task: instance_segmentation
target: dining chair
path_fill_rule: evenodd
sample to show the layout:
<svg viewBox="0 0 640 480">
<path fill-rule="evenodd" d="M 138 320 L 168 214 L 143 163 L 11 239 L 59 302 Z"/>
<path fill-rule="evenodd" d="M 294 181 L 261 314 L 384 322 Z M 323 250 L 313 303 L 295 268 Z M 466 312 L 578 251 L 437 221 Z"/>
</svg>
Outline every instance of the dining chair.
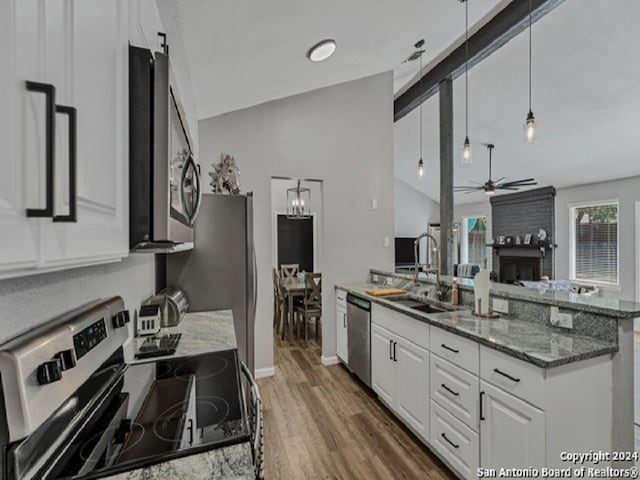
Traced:
<svg viewBox="0 0 640 480">
<path fill-rule="evenodd" d="M 288 320 L 288 306 L 287 299 L 282 287 L 282 278 L 279 271 L 275 267 L 273 276 L 274 280 L 274 303 L 276 312 L 274 312 L 274 326 L 276 329 L 276 335 L 280 330 L 283 340 L 284 338 Z"/>
<path fill-rule="evenodd" d="M 299 264 L 282 264 L 281 267 L 281 274 L 284 280 L 295 278 L 299 270 Z"/>
<path fill-rule="evenodd" d="M 296 307 L 295 312 L 298 319 L 298 336 L 300 336 L 300 323 L 304 323 L 305 342 L 308 342 L 308 319 L 315 319 L 315 335 L 318 339 L 319 331 L 319 322 L 321 322 L 322 310 L 322 273 L 305 273 L 305 292 L 302 304 Z"/>
</svg>

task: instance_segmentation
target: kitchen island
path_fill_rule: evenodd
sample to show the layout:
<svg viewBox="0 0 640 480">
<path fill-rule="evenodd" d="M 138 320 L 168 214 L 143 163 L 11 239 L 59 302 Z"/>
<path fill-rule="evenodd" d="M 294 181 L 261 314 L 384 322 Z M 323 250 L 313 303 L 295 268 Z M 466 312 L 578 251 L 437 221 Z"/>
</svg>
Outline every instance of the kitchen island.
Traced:
<svg viewBox="0 0 640 480">
<path fill-rule="evenodd" d="M 250 441 L 240 443 L 182 457 L 107 477 L 112 480 L 130 480 L 178 478 L 186 478 L 196 480 L 247 480 L 255 478 Z M 219 311 L 188 313 L 178 326 L 163 328 L 159 334 L 181 333 L 181 337 L 174 355 L 139 359 L 134 358 L 135 351 L 144 338 L 133 338 L 125 347 L 125 357 L 128 364 L 141 364 L 162 359 L 167 359 L 211 353 L 237 348 L 232 310 L 221 310 Z"/>
<path fill-rule="evenodd" d="M 529 292 L 525 288 L 492 285 L 490 298 L 508 311 L 497 318 L 481 318 L 472 314 L 473 297 L 472 282 L 460 286 L 460 306 L 455 307 L 430 297 L 435 289 L 433 279 L 422 276 L 416 285 L 413 276 L 372 270 L 369 283 L 336 285 L 336 303 L 339 358 L 347 365 L 350 352 L 339 349 L 348 342 L 339 337 L 347 332 L 349 294 L 371 302 L 371 385 L 381 401 L 461 478 L 477 478 L 477 468 L 542 467 L 565 468 L 572 467 L 560 458 L 563 451 L 633 451 L 633 355 L 632 318 L 640 313 L 640 305 L 603 299 L 575 298 L 569 294 Z M 558 307 L 573 320 L 571 329 L 557 327 L 550 323 L 550 307 Z M 407 290 L 406 295 L 387 298 L 370 295 L 367 290 L 391 287 Z M 612 460 L 606 466 L 627 468 L 631 464 Z M 419 308 L 421 303 L 436 307 L 427 312 Z M 446 291 L 451 279 L 445 277 L 443 284 Z"/>
</svg>

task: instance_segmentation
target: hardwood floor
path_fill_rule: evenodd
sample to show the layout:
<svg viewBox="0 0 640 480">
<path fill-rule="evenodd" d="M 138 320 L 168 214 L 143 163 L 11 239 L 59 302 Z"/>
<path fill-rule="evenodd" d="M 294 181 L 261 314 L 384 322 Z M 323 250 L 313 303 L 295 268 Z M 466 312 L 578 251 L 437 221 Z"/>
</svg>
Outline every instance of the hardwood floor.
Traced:
<svg viewBox="0 0 640 480">
<path fill-rule="evenodd" d="M 325 367 L 320 362 L 320 348 L 313 340 L 306 349 L 300 342 L 292 345 L 276 336 L 274 356 L 276 376 L 258 380 L 264 407 L 266 478 L 270 480 L 283 479 L 381 479 L 442 479 L 455 478 L 446 467 L 417 440 L 376 398 L 374 394 L 362 387 L 341 364 Z"/>
</svg>

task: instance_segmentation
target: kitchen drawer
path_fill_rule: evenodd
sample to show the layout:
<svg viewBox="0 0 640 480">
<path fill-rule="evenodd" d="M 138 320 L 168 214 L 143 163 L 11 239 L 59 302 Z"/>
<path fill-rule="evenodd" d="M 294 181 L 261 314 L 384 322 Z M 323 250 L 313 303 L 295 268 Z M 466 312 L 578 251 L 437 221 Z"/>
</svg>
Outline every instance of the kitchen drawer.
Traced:
<svg viewBox="0 0 640 480">
<path fill-rule="evenodd" d="M 479 382 L 478 377 L 431 353 L 430 366 L 430 398 L 473 430 L 478 431 Z"/>
<path fill-rule="evenodd" d="M 539 407 L 544 409 L 544 394 L 545 374 L 544 369 L 535 366 L 487 347 L 481 346 L 480 352 L 481 378 L 499 387 L 509 393 Z"/>
<path fill-rule="evenodd" d="M 467 479 L 477 479 L 477 470 L 479 463 L 479 439 L 478 435 L 432 400 L 430 405 L 431 445 L 450 465 L 458 474 Z"/>
<path fill-rule="evenodd" d="M 425 349 L 429 350 L 429 325 L 397 311 L 372 303 L 372 310 L 371 319 L 372 323 L 379 325 Z"/>
<path fill-rule="evenodd" d="M 340 289 L 336 289 L 336 305 L 341 307 L 346 310 L 346 293 L 345 291 Z"/>
<path fill-rule="evenodd" d="M 479 370 L 478 364 L 479 360 L 479 344 L 473 341 L 460 336 L 432 326 L 430 336 L 430 351 L 444 358 L 478 376 Z"/>
</svg>

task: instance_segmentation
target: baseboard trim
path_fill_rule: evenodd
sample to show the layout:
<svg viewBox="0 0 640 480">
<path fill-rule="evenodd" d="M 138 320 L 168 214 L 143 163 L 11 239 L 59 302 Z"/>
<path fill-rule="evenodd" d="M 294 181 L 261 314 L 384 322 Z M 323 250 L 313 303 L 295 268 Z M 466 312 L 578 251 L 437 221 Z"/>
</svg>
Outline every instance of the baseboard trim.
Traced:
<svg viewBox="0 0 640 480">
<path fill-rule="evenodd" d="M 322 356 L 321 357 L 321 363 L 326 366 L 334 365 L 340 363 L 340 361 L 336 355 L 328 357 Z"/>
<path fill-rule="evenodd" d="M 275 367 L 268 367 L 266 368 L 257 369 L 256 368 L 254 377 L 257 379 L 259 378 L 263 378 L 273 376 L 275 375 Z"/>
</svg>

